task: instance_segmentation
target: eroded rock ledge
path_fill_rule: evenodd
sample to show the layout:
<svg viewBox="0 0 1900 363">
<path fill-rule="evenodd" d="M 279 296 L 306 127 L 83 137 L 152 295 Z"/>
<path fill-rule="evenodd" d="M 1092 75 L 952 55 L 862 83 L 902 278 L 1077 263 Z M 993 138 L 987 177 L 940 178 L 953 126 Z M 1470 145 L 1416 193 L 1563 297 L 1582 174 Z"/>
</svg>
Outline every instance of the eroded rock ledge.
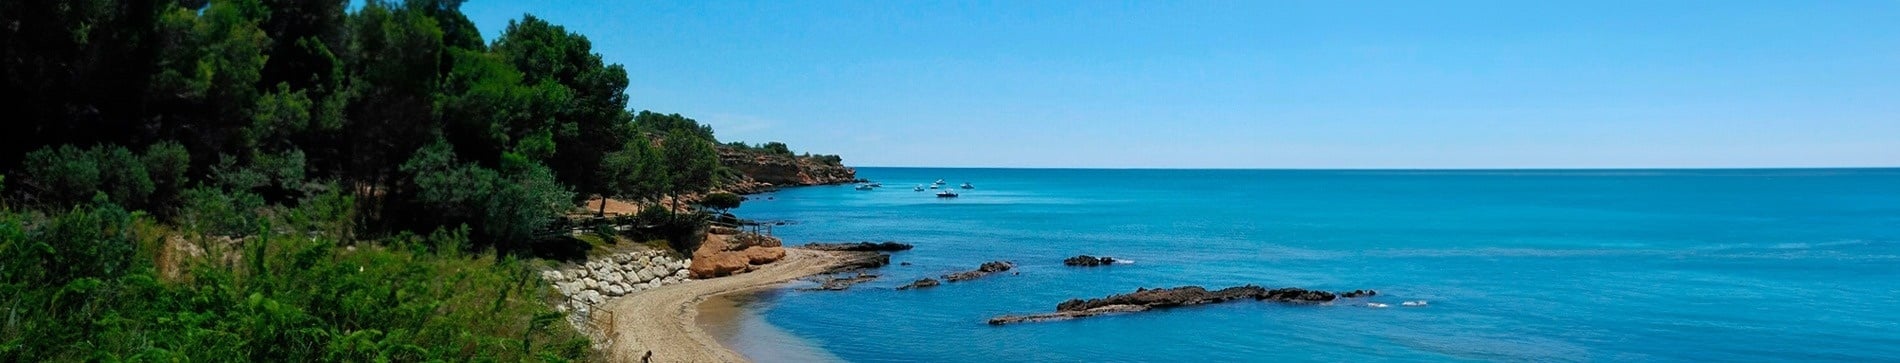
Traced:
<svg viewBox="0 0 1900 363">
<path fill-rule="evenodd" d="M 983 264 L 976 270 L 953 273 L 941 276 L 945 280 L 951 282 L 959 282 L 979 278 L 993 273 L 1007 271 L 1014 267 L 1013 263 L 1006 261 L 991 261 Z"/>
<path fill-rule="evenodd" d="M 1334 301 L 1343 295 L 1349 298 L 1377 295 L 1375 290 L 1357 290 L 1345 293 L 1334 293 L 1325 291 L 1294 288 L 1269 289 L 1254 285 L 1246 285 L 1211 291 L 1199 286 L 1190 286 L 1156 289 L 1139 289 L 1135 292 L 1088 300 L 1072 299 L 1058 304 L 1054 313 L 1022 315 L 1008 315 L 992 318 L 987 323 L 994 325 L 1072 319 L 1108 314 L 1146 311 L 1153 309 L 1226 302 L 1247 299 L 1258 301 L 1271 301 L 1293 303 L 1321 303 Z"/>
<path fill-rule="evenodd" d="M 1069 258 L 1064 260 L 1064 264 L 1068 266 L 1076 266 L 1089 267 L 1114 264 L 1118 261 L 1111 257 L 1104 256 L 1099 258 L 1088 255 L 1080 255 L 1078 256 Z"/>
<path fill-rule="evenodd" d="M 855 251 L 878 252 L 891 252 L 908 250 L 913 248 L 913 245 L 889 241 L 884 242 L 867 242 L 845 243 L 811 243 L 801 247 L 809 250 L 826 251 Z"/>
</svg>

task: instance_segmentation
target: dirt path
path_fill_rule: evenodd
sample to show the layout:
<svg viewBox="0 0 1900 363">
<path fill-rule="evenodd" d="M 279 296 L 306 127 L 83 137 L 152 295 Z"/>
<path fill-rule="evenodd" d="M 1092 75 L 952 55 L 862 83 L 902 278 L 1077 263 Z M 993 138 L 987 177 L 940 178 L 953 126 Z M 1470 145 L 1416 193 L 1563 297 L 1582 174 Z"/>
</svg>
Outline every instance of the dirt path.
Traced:
<svg viewBox="0 0 1900 363">
<path fill-rule="evenodd" d="M 663 287 L 615 299 L 607 303 L 596 317 L 600 326 L 612 328 L 607 333 L 613 336 L 613 344 L 608 353 L 610 360 L 616 362 L 640 362 L 643 355 L 652 351 L 652 362 L 745 362 L 745 358 L 725 347 L 696 324 L 697 304 L 712 296 L 767 287 L 792 280 L 825 272 L 844 260 L 833 253 L 788 248 L 786 258 L 755 271 L 731 276 Z"/>
</svg>

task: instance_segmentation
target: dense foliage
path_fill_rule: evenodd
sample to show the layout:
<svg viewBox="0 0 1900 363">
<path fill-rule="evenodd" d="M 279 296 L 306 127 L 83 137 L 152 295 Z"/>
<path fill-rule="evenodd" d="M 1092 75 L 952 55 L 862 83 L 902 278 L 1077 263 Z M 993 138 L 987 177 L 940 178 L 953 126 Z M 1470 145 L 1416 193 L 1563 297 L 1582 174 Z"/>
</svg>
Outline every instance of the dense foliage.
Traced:
<svg viewBox="0 0 1900 363">
<path fill-rule="evenodd" d="M 351 13 L 343 0 L 118 1 L 118 0 L 5 2 L 0 9 L 0 97 L 13 116 L 0 137 L 0 170 L 15 174 L 8 198 L 34 207 L 63 208 L 88 202 L 99 192 L 115 204 L 175 221 L 204 224 L 208 232 L 235 235 L 250 229 L 243 221 L 201 216 L 241 215 L 264 205 L 296 205 L 308 197 L 337 187 L 359 198 L 356 226 L 373 237 L 469 224 L 477 247 L 521 248 L 532 232 L 552 226 L 577 201 L 596 195 L 648 200 L 703 192 L 726 175 L 719 164 L 712 129 L 682 115 L 628 110 L 626 69 L 603 61 L 587 38 L 531 15 L 510 23 L 497 39 L 487 43 L 461 12 L 459 0 L 369 1 Z M 181 206 L 225 201 L 235 208 L 229 211 L 193 208 L 199 215 L 180 215 Z"/>
<path fill-rule="evenodd" d="M 468 235 L 462 230 L 443 230 L 425 237 L 405 233 L 370 245 L 345 243 L 353 199 L 333 192 L 313 197 L 297 208 L 273 208 L 274 216 L 261 222 L 260 232 L 241 243 L 230 238 L 165 230 L 143 214 L 114 206 L 103 194 L 93 202 L 42 218 L 0 209 L 0 305 L 8 309 L 8 318 L 0 321 L 0 361 L 150 360 L 277 361 L 569 360 L 590 357 L 589 341 L 567 326 L 542 300 L 546 290 L 527 262 L 491 255 L 463 255 Z"/>
<path fill-rule="evenodd" d="M 346 0 L 0 1 L 0 107 L 9 112 L 0 141 L 0 230 L 0 361 L 92 360 L 403 361 L 565 360 L 589 358 L 588 344 L 544 304 L 545 287 L 530 273 L 539 260 L 518 260 L 550 231 L 565 231 L 570 211 L 591 195 L 651 203 L 703 193 L 731 175 L 719 162 L 712 128 L 678 114 L 629 111 L 626 69 L 603 61 L 587 38 L 531 15 L 510 23 L 497 39 L 487 40 L 460 11 L 461 0 L 367 1 L 353 8 Z M 672 238 L 697 232 L 705 215 L 648 208 L 628 219 L 653 229 L 637 233 Z"/>
</svg>

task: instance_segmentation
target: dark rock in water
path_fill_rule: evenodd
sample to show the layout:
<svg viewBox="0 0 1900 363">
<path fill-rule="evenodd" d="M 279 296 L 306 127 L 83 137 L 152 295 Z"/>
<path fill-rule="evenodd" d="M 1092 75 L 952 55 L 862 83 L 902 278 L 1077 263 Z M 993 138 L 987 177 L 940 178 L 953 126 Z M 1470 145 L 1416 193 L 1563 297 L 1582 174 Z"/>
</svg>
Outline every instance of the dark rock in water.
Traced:
<svg viewBox="0 0 1900 363">
<path fill-rule="evenodd" d="M 1150 307 L 1135 305 L 1110 305 L 1093 309 L 1078 311 L 1065 311 L 1045 314 L 1023 315 L 1009 315 L 997 317 L 988 320 L 989 325 L 1002 325 L 1018 323 L 1073 319 L 1108 314 L 1147 311 Z"/>
<path fill-rule="evenodd" d="M 1343 292 L 1338 295 L 1342 298 L 1354 298 L 1369 297 L 1378 295 L 1378 292 L 1375 290 L 1366 289 L 1368 290 L 1356 290 L 1348 292 Z"/>
<path fill-rule="evenodd" d="M 903 262 L 899 264 L 902 266 L 909 266 L 913 265 L 909 262 Z"/>
<path fill-rule="evenodd" d="M 1273 292 L 1258 286 L 1248 285 L 1246 286 L 1232 287 L 1216 291 L 1210 291 L 1198 286 L 1157 289 L 1143 289 L 1133 293 L 1116 295 L 1103 298 L 1086 300 L 1072 299 L 1057 305 L 1056 311 L 1076 311 L 1087 310 L 1110 305 L 1136 305 L 1152 307 L 1165 307 L 1223 302 L 1236 299 L 1248 298 L 1259 299 Z"/>
<path fill-rule="evenodd" d="M 914 247 L 908 244 L 887 241 L 879 243 L 868 242 L 848 243 L 812 243 L 801 247 L 809 250 L 828 251 L 866 251 L 889 252 L 909 250 Z"/>
<path fill-rule="evenodd" d="M 819 287 L 804 289 L 805 290 L 814 290 L 837 291 L 845 290 L 856 284 L 876 279 L 879 275 L 874 275 L 859 273 L 851 277 L 831 277 L 824 279 Z"/>
<path fill-rule="evenodd" d="M 835 267 L 830 271 L 835 272 L 856 270 L 876 268 L 885 266 L 890 263 L 890 256 L 883 254 L 871 252 L 846 252 L 840 254 L 845 260 Z"/>
<path fill-rule="evenodd" d="M 1072 257 L 1064 260 L 1064 264 L 1068 266 L 1081 266 L 1088 267 L 1104 265 L 1112 265 L 1117 261 L 1111 257 L 1103 257 L 1099 258 L 1087 255 L 1079 255 L 1081 256 Z"/>
<path fill-rule="evenodd" d="M 1058 304 L 1054 313 L 1022 315 L 1008 315 L 994 318 L 987 321 L 993 325 L 1079 318 L 1108 314 L 1145 311 L 1152 309 L 1226 302 L 1244 299 L 1299 303 L 1312 303 L 1329 302 L 1338 298 L 1339 294 L 1324 291 L 1293 288 L 1267 289 L 1253 284 L 1210 291 L 1198 286 L 1153 289 L 1139 288 L 1133 293 L 1116 295 L 1095 299 L 1072 299 Z M 1370 296 L 1370 290 L 1357 290 L 1347 294 L 1361 294 L 1356 296 Z"/>
<path fill-rule="evenodd" d="M 932 287 L 940 285 L 939 280 L 928 278 L 924 278 L 908 284 L 898 287 L 897 290 L 906 290 L 914 288 L 923 288 Z"/>
<path fill-rule="evenodd" d="M 992 273 L 1006 271 L 1014 267 L 1012 263 L 1005 261 L 991 261 L 983 264 L 976 270 L 954 273 L 941 276 L 944 279 L 950 282 L 956 282 L 970 280 L 982 277 Z"/>
<path fill-rule="evenodd" d="M 1331 292 L 1315 290 L 1308 290 L 1297 288 L 1282 288 L 1268 291 L 1264 294 L 1256 297 L 1257 300 L 1270 300 L 1286 302 L 1328 302 L 1336 299 L 1337 295 Z"/>
</svg>

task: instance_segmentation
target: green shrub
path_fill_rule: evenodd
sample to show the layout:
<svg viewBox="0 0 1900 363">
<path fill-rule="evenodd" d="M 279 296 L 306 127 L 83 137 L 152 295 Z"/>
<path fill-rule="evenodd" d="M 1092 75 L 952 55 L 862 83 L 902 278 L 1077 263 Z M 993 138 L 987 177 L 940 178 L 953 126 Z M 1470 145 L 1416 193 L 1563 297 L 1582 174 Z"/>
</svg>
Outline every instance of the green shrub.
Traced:
<svg viewBox="0 0 1900 363">
<path fill-rule="evenodd" d="M 474 226 L 483 238 L 506 248 L 512 244 L 532 239 L 535 232 L 548 227 L 571 206 L 572 192 L 558 182 L 548 168 L 512 153 L 504 155 L 500 171 L 469 163 L 458 162 L 447 142 L 438 142 L 418 151 L 401 169 L 406 173 L 410 173 L 418 191 L 415 202 L 442 225 L 468 224 Z"/>
<path fill-rule="evenodd" d="M 28 154 L 25 163 L 26 174 L 41 201 L 45 204 L 56 207 L 68 207 L 88 203 L 95 193 L 105 193 L 113 203 L 137 209 L 164 205 L 178 188 L 183 185 L 186 170 L 189 166 L 189 155 L 177 143 L 167 142 L 151 146 L 143 156 L 135 155 L 123 146 L 109 145 L 83 149 L 69 145 L 42 148 Z"/>
<path fill-rule="evenodd" d="M 203 186 L 187 190 L 181 195 L 182 203 L 178 216 L 178 222 L 188 230 L 205 234 L 225 236 L 241 236 L 257 232 L 258 214 L 265 204 L 261 196 L 243 191 L 227 191 L 214 187 Z"/>
<path fill-rule="evenodd" d="M 191 162 L 189 153 L 182 145 L 173 141 L 166 141 L 149 146 L 141 157 L 141 161 L 149 175 L 154 188 L 149 201 L 154 206 L 169 206 L 176 202 L 176 198 L 185 188 L 187 181 L 187 175 Z"/>
<path fill-rule="evenodd" d="M 716 192 L 708 194 L 699 201 L 699 204 L 705 207 L 713 209 L 723 213 L 728 210 L 736 208 L 740 206 L 744 199 L 743 197 L 733 193 L 723 192 Z"/>
<path fill-rule="evenodd" d="M 0 361 L 311 361 L 485 361 L 580 360 L 593 358 L 589 341 L 560 320 L 562 315 L 549 309 L 548 289 L 531 264 L 505 257 L 461 254 L 468 237 L 466 230 L 439 230 L 425 238 L 409 235 L 343 249 L 332 236 L 289 230 L 262 234 L 240 241 L 242 257 L 228 260 L 211 256 L 188 260 L 189 278 L 162 282 L 123 248 L 97 256 L 118 256 L 56 273 L 78 276 L 62 283 L 44 283 L 38 271 L 45 266 L 81 260 L 51 250 L 74 241 L 126 242 L 114 246 L 134 246 L 123 228 L 136 218 L 110 205 L 82 208 L 32 224 L 26 216 L 0 210 L 0 304 L 0 347 Z M 383 246 L 436 245 L 437 254 Z M 288 224 L 285 220 L 267 219 L 259 225 Z M 126 265 L 131 268 L 99 267 L 102 263 Z M 318 209 L 291 213 L 322 214 Z M 40 250 L 48 253 L 15 253 L 24 250 Z"/>
</svg>

